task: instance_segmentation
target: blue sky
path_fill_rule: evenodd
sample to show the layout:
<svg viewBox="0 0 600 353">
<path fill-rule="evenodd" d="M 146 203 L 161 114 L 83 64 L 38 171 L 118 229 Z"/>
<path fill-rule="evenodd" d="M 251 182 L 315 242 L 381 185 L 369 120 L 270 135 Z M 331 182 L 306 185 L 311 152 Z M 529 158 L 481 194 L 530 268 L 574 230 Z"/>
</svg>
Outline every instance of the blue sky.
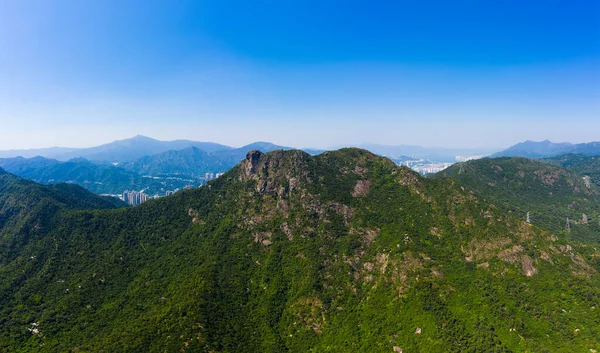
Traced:
<svg viewBox="0 0 600 353">
<path fill-rule="evenodd" d="M 366 142 L 451 147 L 503 147 L 526 139 L 582 142 L 600 139 L 600 1 L 516 1 L 283 1 L 185 1 L 8 0 L 0 2 L 0 149 L 58 146 L 88 146 L 141 134 L 161 139 L 184 138 L 217 142 L 238 146 L 260 139 L 297 147 L 325 147 Z"/>
</svg>

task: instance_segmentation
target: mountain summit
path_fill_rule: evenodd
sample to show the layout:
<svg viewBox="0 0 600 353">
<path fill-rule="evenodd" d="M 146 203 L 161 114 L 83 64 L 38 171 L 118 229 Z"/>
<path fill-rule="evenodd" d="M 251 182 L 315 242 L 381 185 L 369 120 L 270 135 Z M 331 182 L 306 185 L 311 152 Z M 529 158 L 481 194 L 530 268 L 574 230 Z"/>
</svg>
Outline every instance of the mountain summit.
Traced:
<svg viewBox="0 0 600 353">
<path fill-rule="evenodd" d="M 315 156 L 299 151 L 248 152 L 240 164 L 205 186 L 122 210 L 77 211 L 40 216 L 56 226 L 38 228 L 38 237 L 29 237 L 14 223 L 4 225 L 0 232 L 18 240 L 7 255 L 7 247 L 1 246 L 0 315 L 4 329 L 0 331 L 0 349 L 5 351 L 226 352 L 335 351 L 378 352 L 409 351 L 446 352 L 479 351 L 583 351 L 598 346 L 600 320 L 595 311 L 600 296 L 599 251 L 533 225 L 484 200 L 450 178 L 427 179 L 386 159 L 360 149 L 344 149 Z"/>
</svg>

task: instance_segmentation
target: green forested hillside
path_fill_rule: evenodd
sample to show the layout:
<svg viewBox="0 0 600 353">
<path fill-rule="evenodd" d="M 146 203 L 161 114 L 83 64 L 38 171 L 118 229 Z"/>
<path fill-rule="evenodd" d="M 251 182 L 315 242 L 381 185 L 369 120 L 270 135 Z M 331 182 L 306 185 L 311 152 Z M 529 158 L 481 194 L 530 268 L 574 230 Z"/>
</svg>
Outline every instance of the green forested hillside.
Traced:
<svg viewBox="0 0 600 353">
<path fill-rule="evenodd" d="M 11 263 L 16 258 L 21 257 L 21 247 L 29 243 L 35 243 L 43 238 L 50 232 L 56 231 L 52 222 L 59 213 L 76 210 L 111 209 L 128 206 L 117 198 L 107 197 L 101 197 L 93 194 L 76 185 L 59 184 L 47 186 L 38 184 L 19 178 L 0 169 L 0 267 L 0 273 L 5 274 L 5 266 Z"/>
<path fill-rule="evenodd" d="M 600 240 L 600 194 L 593 184 L 587 185 L 581 176 L 571 171 L 539 161 L 516 157 L 505 158 L 488 158 L 456 164 L 436 175 L 439 176 L 450 176 L 484 199 L 511 212 L 515 217 L 525 220 L 529 211 L 531 224 L 545 228 L 555 233 L 598 244 Z M 567 218 L 569 218 L 569 226 L 567 230 Z"/>
<path fill-rule="evenodd" d="M 12 352 L 388 352 L 587 352 L 600 349 L 600 277 L 600 252 L 560 232 L 552 233 L 474 194 L 450 178 L 425 179 L 410 170 L 362 150 L 346 149 L 312 157 L 300 151 L 251 152 L 240 165 L 205 187 L 183 192 L 129 209 L 61 212 L 43 217 L 47 222 L 33 238 L 22 229 L 6 223 L 1 231 L 20 239 L 18 253 L 0 266 L 0 350 Z M 5 247 L 0 247 L 0 258 L 7 258 Z"/>
<path fill-rule="evenodd" d="M 550 164 L 557 165 L 570 170 L 582 176 L 586 176 L 590 177 L 590 182 L 594 184 L 598 187 L 600 187 L 600 156 L 588 156 L 580 154 L 568 154 L 540 160 Z"/>
</svg>

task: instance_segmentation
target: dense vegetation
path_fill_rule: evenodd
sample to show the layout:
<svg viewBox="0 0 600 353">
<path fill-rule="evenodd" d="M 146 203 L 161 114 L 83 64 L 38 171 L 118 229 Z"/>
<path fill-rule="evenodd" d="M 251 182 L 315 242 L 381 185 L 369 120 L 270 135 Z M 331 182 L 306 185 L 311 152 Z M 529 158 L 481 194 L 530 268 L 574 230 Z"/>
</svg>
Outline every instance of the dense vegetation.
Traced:
<svg viewBox="0 0 600 353">
<path fill-rule="evenodd" d="M 555 233 L 596 244 L 600 243 L 600 194 L 593 184 L 588 187 L 581 176 L 571 171 L 539 161 L 517 157 L 509 158 L 504 157 L 492 159 L 488 158 L 456 164 L 436 175 L 441 176 L 450 176 L 486 200 L 513 213 L 515 217 L 525 220 L 528 212 L 532 224 L 545 228 Z M 567 218 L 569 218 L 569 225 L 567 230 Z"/>
<path fill-rule="evenodd" d="M 582 176 L 586 176 L 590 177 L 590 181 L 600 188 L 600 156 L 588 156 L 580 154 L 567 154 L 541 160 L 543 162 L 559 166 L 570 170 Z"/>
<path fill-rule="evenodd" d="M 76 210 L 110 209 L 126 207 L 126 204 L 115 198 L 97 196 L 76 185 L 59 184 L 53 185 L 41 185 L 19 178 L 0 169 L 0 265 L 5 266 L 16 257 L 21 256 L 19 247 L 31 241 L 35 242 L 51 230 L 51 222 L 54 217 L 61 212 Z M 0 267 L 0 273 L 4 273 L 5 267 Z"/>
<path fill-rule="evenodd" d="M 510 214 L 448 178 L 425 179 L 410 170 L 362 150 L 346 149 L 312 157 L 300 151 L 251 152 L 240 165 L 205 187 L 184 192 L 130 209 L 58 212 L 33 216 L 29 224 L 44 220 L 44 226 L 31 228 L 5 224 L 1 231 L 21 240 L 8 257 L 0 246 L 0 350 L 15 352 L 172 352 L 193 351 L 216 352 L 390 352 L 401 349 L 407 352 L 570 352 L 600 349 L 600 277 L 600 252 L 590 247 L 579 253 L 584 245 L 560 232 L 554 234 Z M 7 192 L 17 198 L 28 190 Z"/>
</svg>

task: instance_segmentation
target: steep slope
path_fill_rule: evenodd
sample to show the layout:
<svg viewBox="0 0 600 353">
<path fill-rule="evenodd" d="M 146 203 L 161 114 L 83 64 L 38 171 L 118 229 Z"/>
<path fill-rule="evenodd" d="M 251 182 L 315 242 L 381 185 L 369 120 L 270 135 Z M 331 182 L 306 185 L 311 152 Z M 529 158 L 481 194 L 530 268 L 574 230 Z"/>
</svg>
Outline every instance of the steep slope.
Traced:
<svg viewBox="0 0 600 353">
<path fill-rule="evenodd" d="M 37 352 L 71 351 L 86 352 L 282 352 L 389 352 L 402 350 L 410 352 L 519 351 L 556 352 L 587 351 L 600 348 L 600 319 L 596 311 L 600 294 L 600 252 L 591 248 L 583 255 L 575 250 L 576 242 L 528 224 L 477 198 L 450 178 L 424 179 L 414 172 L 362 150 L 346 149 L 312 157 L 300 151 L 250 152 L 242 163 L 207 186 L 124 210 L 63 213 L 55 220 L 55 228 L 45 228 L 42 241 L 28 241 L 16 260 L 2 267 L 0 306 L 0 350 Z M 5 278 L 23 273 L 18 286 L 12 285 Z"/>
<path fill-rule="evenodd" d="M 534 160 L 516 157 L 512 158 L 488 158 L 456 164 L 436 175 L 452 177 L 483 198 L 512 212 L 515 216 L 525 220 L 529 211 L 532 224 L 548 229 L 558 234 L 567 234 L 580 240 L 587 240 L 596 243 L 600 242 L 600 194 L 595 186 L 586 184 L 581 176 L 562 168 Z M 567 218 L 569 218 L 569 231 L 567 227 Z"/>
<path fill-rule="evenodd" d="M 41 185 L 31 181 L 20 178 L 0 168 L 0 199 L 3 206 L 10 205 L 8 198 L 12 199 L 18 205 L 34 205 L 43 200 L 48 200 L 56 203 L 62 207 L 73 210 L 107 209 L 127 206 L 116 198 L 98 196 L 85 190 L 79 186 L 65 184 L 45 185 Z"/>
<path fill-rule="evenodd" d="M 41 185 L 19 178 L 0 169 L 0 247 L 1 251 L 0 264 L 5 264 L 14 252 L 19 250 L 19 245 L 27 241 L 31 237 L 37 239 L 51 229 L 49 225 L 52 218 L 59 212 L 69 210 L 112 209 L 128 206 L 119 200 L 111 197 L 101 197 L 93 194 L 76 185 L 59 184 L 49 186 Z"/>
<path fill-rule="evenodd" d="M 565 154 L 567 155 L 562 155 L 544 159 L 541 161 L 568 169 L 580 175 L 589 177 L 589 181 L 599 187 L 600 187 L 600 156 L 588 156 L 580 154 Z"/>
<path fill-rule="evenodd" d="M 257 142 L 249 145 L 234 149 L 212 152 L 208 152 L 196 147 L 192 147 L 180 150 L 173 151 L 169 151 L 155 155 L 143 157 L 122 166 L 128 170 L 144 175 L 183 175 L 189 177 L 194 177 L 203 176 L 207 173 L 220 173 L 228 171 L 240 162 L 245 156 L 248 151 L 255 150 L 259 150 L 263 152 L 268 152 L 281 149 L 289 151 L 289 147 L 278 146 L 267 142 Z"/>
</svg>

